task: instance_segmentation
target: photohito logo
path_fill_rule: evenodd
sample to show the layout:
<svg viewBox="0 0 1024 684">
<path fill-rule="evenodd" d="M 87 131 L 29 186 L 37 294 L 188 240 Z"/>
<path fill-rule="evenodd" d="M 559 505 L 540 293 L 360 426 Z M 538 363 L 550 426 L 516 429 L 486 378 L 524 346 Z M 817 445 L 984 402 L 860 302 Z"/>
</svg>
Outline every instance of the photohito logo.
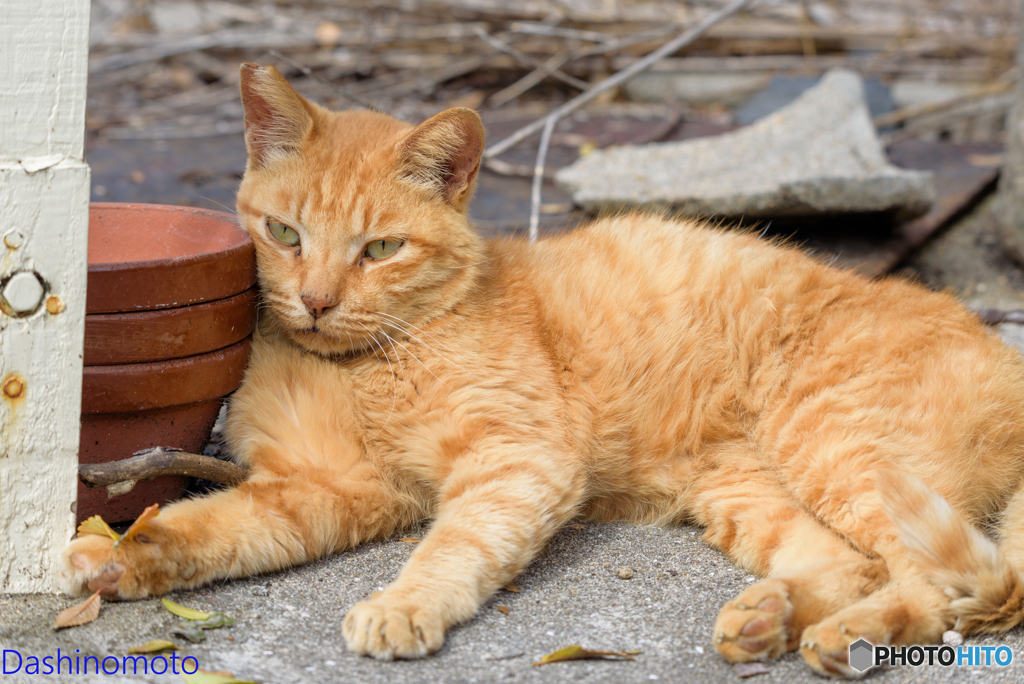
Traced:
<svg viewBox="0 0 1024 684">
<path fill-rule="evenodd" d="M 860 673 L 887 661 L 891 666 L 906 665 L 916 667 L 924 665 L 959 666 L 991 666 L 1006 667 L 1013 662 L 1013 652 L 1008 646 L 961 646 L 953 647 L 948 645 L 908 646 L 899 647 L 875 646 L 864 639 L 859 639 L 849 645 L 849 665 Z"/>
</svg>

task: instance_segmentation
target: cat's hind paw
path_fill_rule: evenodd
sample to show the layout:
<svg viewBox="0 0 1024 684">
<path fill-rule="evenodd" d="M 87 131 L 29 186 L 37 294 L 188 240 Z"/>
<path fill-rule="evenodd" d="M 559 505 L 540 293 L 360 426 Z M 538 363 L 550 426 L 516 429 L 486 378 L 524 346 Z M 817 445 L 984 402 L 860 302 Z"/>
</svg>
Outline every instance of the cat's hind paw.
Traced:
<svg viewBox="0 0 1024 684">
<path fill-rule="evenodd" d="M 888 643 L 888 638 L 880 639 L 852 623 L 848 625 L 834 616 L 814 625 L 808 626 L 801 635 L 800 654 L 808 665 L 820 674 L 833 677 L 858 678 L 865 676 L 871 668 L 861 671 L 852 667 L 849 662 L 849 646 L 862 637 L 873 644 Z"/>
<path fill-rule="evenodd" d="M 439 619 L 430 615 L 420 606 L 392 601 L 382 593 L 368 600 L 357 603 L 349 612 L 344 622 L 343 631 L 349 651 L 374 657 L 379 660 L 408 659 L 422 658 L 437 651 L 444 643 L 444 629 Z"/>
<path fill-rule="evenodd" d="M 787 651 L 787 632 L 792 616 L 793 608 L 787 597 L 787 587 L 782 580 L 768 579 L 751 586 L 725 605 L 719 613 L 714 629 L 714 645 L 721 655 L 730 662 L 737 663 L 777 658 Z"/>
</svg>

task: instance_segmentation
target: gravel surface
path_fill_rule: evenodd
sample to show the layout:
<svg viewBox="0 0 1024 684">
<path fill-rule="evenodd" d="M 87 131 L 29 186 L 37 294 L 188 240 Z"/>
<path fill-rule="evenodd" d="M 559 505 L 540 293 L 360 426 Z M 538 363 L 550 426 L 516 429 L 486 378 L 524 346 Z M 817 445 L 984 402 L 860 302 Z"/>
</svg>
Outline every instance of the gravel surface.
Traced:
<svg viewBox="0 0 1024 684">
<path fill-rule="evenodd" d="M 701 541 L 697 527 L 658 528 L 586 523 L 582 529 L 564 528 L 540 557 L 516 580 L 521 592 L 499 591 L 470 622 L 450 631 L 440 653 L 424 661 L 383 663 L 346 653 L 340 631 L 347 607 L 393 580 L 413 546 L 396 540 L 376 543 L 292 570 L 169 595 L 175 601 L 205 611 L 223 611 L 236 619 L 235 627 L 209 631 L 205 643 L 183 646 L 182 655 L 194 655 L 203 669 L 222 670 L 266 684 L 333 682 L 440 683 L 509 682 L 591 682 L 615 684 L 657 681 L 735 682 L 741 679 L 711 645 L 712 625 L 719 607 L 755 579 Z M 67 597 L 0 595 L 0 646 L 39 657 L 79 649 L 82 654 L 123 656 L 129 647 L 154 639 L 166 639 L 180 621 L 164 610 L 158 600 L 104 604 L 99 619 L 89 625 L 53 632 L 49 626 L 56 613 L 76 602 Z M 1008 668 L 950 667 L 894 668 L 872 675 L 871 682 L 1024 682 L 1024 669 L 1016 662 Z M 633 662 L 577 661 L 532 667 L 539 656 L 576 642 L 593 649 L 641 650 Z M 23 673 L 1 676 L 2 682 L 182 682 L 181 676 L 27 676 Z M 821 682 L 794 653 L 768 665 L 768 673 L 751 678 L 750 682 Z M 968 638 L 967 645 L 1007 645 L 1024 659 L 1024 634 L 1019 628 L 1001 637 Z M 620 579 L 619 570 L 626 566 L 634 572 L 629 580 Z M 401 536 L 422 534 L 424 530 L 411 530 Z"/>
</svg>

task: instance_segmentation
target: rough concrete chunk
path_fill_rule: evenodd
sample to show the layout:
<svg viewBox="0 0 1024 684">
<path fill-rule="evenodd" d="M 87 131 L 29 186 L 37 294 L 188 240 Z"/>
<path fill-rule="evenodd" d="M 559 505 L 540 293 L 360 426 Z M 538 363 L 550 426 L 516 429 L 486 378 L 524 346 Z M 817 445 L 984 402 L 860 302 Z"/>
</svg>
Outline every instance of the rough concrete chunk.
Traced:
<svg viewBox="0 0 1024 684">
<path fill-rule="evenodd" d="M 855 212 L 896 211 L 903 219 L 926 213 L 936 196 L 930 173 L 903 170 L 889 164 L 869 118 L 860 77 L 852 71 L 834 70 L 789 106 L 741 130 L 719 136 L 682 142 L 617 147 L 595 152 L 558 172 L 556 182 L 572 195 L 577 204 L 591 211 L 632 207 L 667 207 L 694 216 L 770 217 Z"/>
</svg>

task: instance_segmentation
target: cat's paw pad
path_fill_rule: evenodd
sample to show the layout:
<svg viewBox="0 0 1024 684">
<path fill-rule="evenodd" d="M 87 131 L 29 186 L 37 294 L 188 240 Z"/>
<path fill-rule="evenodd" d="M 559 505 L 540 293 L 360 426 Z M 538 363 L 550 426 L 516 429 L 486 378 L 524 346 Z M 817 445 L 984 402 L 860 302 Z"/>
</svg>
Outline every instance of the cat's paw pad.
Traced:
<svg viewBox="0 0 1024 684">
<path fill-rule="evenodd" d="M 800 650 L 801 655 L 810 667 L 820 674 L 833 677 L 856 678 L 865 676 L 872 668 L 861 671 L 853 668 L 849 662 L 849 646 L 860 639 L 864 639 L 873 645 L 888 643 L 888 638 L 881 639 L 858 627 L 854 622 L 832 618 L 828 618 L 820 623 L 806 627 L 801 637 Z"/>
<path fill-rule="evenodd" d="M 349 651 L 383 660 L 422 658 L 437 651 L 444 642 L 444 629 L 439 619 L 425 611 L 422 607 L 408 603 L 391 601 L 381 593 L 368 600 L 357 603 L 349 612 L 344 622 L 343 631 Z"/>
<path fill-rule="evenodd" d="M 736 663 L 777 658 L 787 651 L 787 632 L 792 616 L 793 608 L 787 597 L 787 587 L 781 580 L 768 579 L 748 588 L 723 607 L 718 616 L 714 629 L 714 645 L 721 655 L 730 662 Z"/>
</svg>

